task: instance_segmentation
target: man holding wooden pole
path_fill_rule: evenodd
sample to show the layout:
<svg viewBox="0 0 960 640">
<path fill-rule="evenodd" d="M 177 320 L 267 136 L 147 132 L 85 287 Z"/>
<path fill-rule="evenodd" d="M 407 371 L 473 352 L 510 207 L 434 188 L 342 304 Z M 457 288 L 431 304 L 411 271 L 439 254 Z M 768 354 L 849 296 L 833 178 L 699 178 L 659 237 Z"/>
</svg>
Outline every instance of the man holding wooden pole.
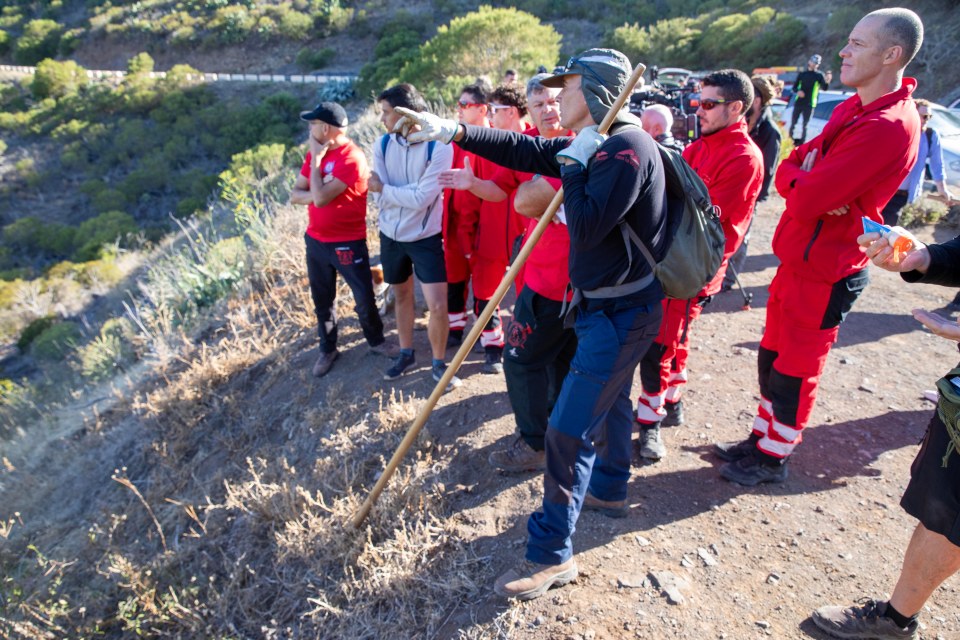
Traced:
<svg viewBox="0 0 960 640">
<path fill-rule="evenodd" d="M 525 560 L 496 580 L 495 590 L 500 595 L 530 600 L 577 577 L 571 537 L 581 509 L 597 510 L 615 518 L 626 515 L 627 482 L 630 474 L 630 445 L 633 417 L 630 394 L 633 371 L 660 328 L 662 289 L 640 251 L 632 245 L 627 224 L 659 260 L 667 247 L 667 206 L 664 171 L 656 145 L 626 108 L 619 109 L 608 137 L 597 133 L 597 126 L 627 87 L 633 70 L 623 53 L 606 49 L 591 49 L 571 58 L 564 69 L 542 84 L 560 87 L 561 126 L 577 132 L 577 136 L 550 139 L 464 125 L 429 114 L 403 110 L 404 118 L 398 124 L 412 142 L 426 140 L 455 141 L 468 151 L 513 169 L 560 177 L 564 191 L 564 206 L 570 238 L 569 272 L 575 296 L 569 306 L 579 344 L 550 419 L 545 440 L 546 466 L 542 511 L 532 514 L 528 522 L 529 536 Z"/>
</svg>

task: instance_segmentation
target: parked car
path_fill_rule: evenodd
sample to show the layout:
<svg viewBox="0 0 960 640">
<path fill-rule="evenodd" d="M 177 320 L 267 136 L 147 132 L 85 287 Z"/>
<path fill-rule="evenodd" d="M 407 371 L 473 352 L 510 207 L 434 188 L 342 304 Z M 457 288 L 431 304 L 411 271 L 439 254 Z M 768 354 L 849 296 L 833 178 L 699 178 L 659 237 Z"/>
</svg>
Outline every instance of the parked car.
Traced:
<svg viewBox="0 0 960 640">
<path fill-rule="evenodd" d="M 940 134 L 947 183 L 960 189 L 960 113 L 935 103 L 931 103 L 932 118 L 929 125 Z M 817 106 L 813 110 L 807 129 L 807 141 L 821 133 L 836 106 L 853 95 L 853 91 L 842 91 L 828 90 L 820 93 Z M 795 99 L 791 99 L 788 105 L 781 113 L 778 119 L 781 126 L 788 135 Z M 801 125 L 799 120 L 794 130 L 798 132 Z"/>
</svg>

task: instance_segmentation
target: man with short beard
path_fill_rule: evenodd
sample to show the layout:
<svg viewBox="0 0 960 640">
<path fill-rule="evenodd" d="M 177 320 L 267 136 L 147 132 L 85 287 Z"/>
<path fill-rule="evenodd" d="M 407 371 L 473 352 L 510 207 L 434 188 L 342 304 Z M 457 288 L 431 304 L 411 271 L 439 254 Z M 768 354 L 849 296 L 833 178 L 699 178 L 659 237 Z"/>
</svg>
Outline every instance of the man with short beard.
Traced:
<svg viewBox="0 0 960 640">
<path fill-rule="evenodd" d="M 640 456 L 650 460 L 660 460 L 667 452 L 660 433 L 660 426 L 680 425 L 684 422 L 681 396 L 688 377 L 686 365 L 690 350 L 691 328 L 705 306 L 720 289 L 730 256 L 738 249 L 751 220 L 763 177 L 761 153 L 748 134 L 745 115 L 753 100 L 753 87 L 748 76 L 740 70 L 728 69 L 712 73 L 703 78 L 699 110 L 701 137 L 684 149 L 683 156 L 706 185 L 712 202 L 717 209 L 726 240 L 723 259 L 717 273 L 696 296 L 688 300 L 668 299 L 664 301 L 664 314 L 658 336 L 640 363 L 642 390 L 637 407 L 637 420 L 641 427 Z"/>
</svg>

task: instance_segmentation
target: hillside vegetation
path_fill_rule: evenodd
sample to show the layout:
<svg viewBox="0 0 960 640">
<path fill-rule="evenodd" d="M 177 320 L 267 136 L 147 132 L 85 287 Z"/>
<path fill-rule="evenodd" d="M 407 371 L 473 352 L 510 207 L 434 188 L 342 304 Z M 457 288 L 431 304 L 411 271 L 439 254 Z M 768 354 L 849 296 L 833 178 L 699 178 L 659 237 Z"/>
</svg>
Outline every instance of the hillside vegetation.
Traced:
<svg viewBox="0 0 960 640">
<path fill-rule="evenodd" d="M 316 341 L 302 262 L 303 210 L 284 203 L 303 156 L 297 112 L 326 97 L 345 101 L 355 122 L 349 133 L 368 151 L 381 132 L 368 97 L 393 81 L 413 81 L 435 100 L 448 102 L 461 84 L 479 74 L 495 78 L 512 65 L 528 76 L 540 65 L 552 66 L 586 44 L 622 47 L 636 61 L 704 68 L 802 62 L 811 51 L 835 52 L 855 18 L 880 3 L 854 3 L 840 7 L 747 1 L 530 1 L 483 7 L 458 0 L 412 3 L 402 12 L 383 2 L 232 2 L 225 0 L 110 2 L 7 2 L 0 11 L 0 58 L 39 65 L 31 80 L 0 84 L 0 345 L 0 496 L 0 635 L 31 638 L 154 637 L 385 637 L 402 629 L 424 637 L 438 631 L 453 610 L 475 600 L 490 580 L 489 558 L 480 558 L 440 516 L 450 495 L 468 491 L 438 461 L 444 450 L 425 439 L 404 466 L 365 529 L 343 529 L 419 405 L 415 397 L 386 393 L 371 377 L 318 386 L 308 377 L 304 354 Z M 356 84 L 335 95 L 248 85 L 233 90 L 194 83 L 189 66 L 171 67 L 165 78 L 150 77 L 154 56 L 182 53 L 215 59 L 225 51 L 290 50 L 302 68 L 317 68 L 340 55 L 329 43 L 376 39 Z M 955 85 L 956 16 L 941 2 L 929 2 L 928 42 L 912 70 L 933 95 L 945 95 Z M 121 84 L 92 83 L 72 56 L 110 47 L 136 50 Z M 509 608 L 487 623 L 463 627 L 462 637 L 504 636 L 518 610 Z M 580 20 L 599 28 L 600 42 L 578 43 L 570 26 Z M 347 319 L 342 334 L 345 350 L 363 341 L 358 328 Z M 339 316 L 350 318 L 352 301 L 344 289 Z"/>
</svg>

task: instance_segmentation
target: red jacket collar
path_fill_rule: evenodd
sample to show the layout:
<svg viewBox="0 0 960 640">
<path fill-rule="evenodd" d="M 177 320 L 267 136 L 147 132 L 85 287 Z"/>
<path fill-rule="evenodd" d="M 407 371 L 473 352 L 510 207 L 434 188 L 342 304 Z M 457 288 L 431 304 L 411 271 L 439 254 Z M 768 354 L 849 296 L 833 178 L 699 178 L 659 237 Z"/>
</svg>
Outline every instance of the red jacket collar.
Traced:
<svg viewBox="0 0 960 640">
<path fill-rule="evenodd" d="M 715 133 L 700 138 L 707 147 L 712 149 L 717 147 L 726 146 L 736 139 L 740 139 L 748 137 L 747 125 L 746 120 L 742 119 L 737 122 L 726 127 Z"/>
<path fill-rule="evenodd" d="M 847 108 L 853 112 L 857 112 L 866 113 L 882 109 L 894 103 L 910 98 L 917 86 L 916 79 L 909 77 L 904 77 L 898 90 L 885 94 L 864 107 L 862 104 L 860 96 L 856 94 L 846 101 Z"/>
</svg>

